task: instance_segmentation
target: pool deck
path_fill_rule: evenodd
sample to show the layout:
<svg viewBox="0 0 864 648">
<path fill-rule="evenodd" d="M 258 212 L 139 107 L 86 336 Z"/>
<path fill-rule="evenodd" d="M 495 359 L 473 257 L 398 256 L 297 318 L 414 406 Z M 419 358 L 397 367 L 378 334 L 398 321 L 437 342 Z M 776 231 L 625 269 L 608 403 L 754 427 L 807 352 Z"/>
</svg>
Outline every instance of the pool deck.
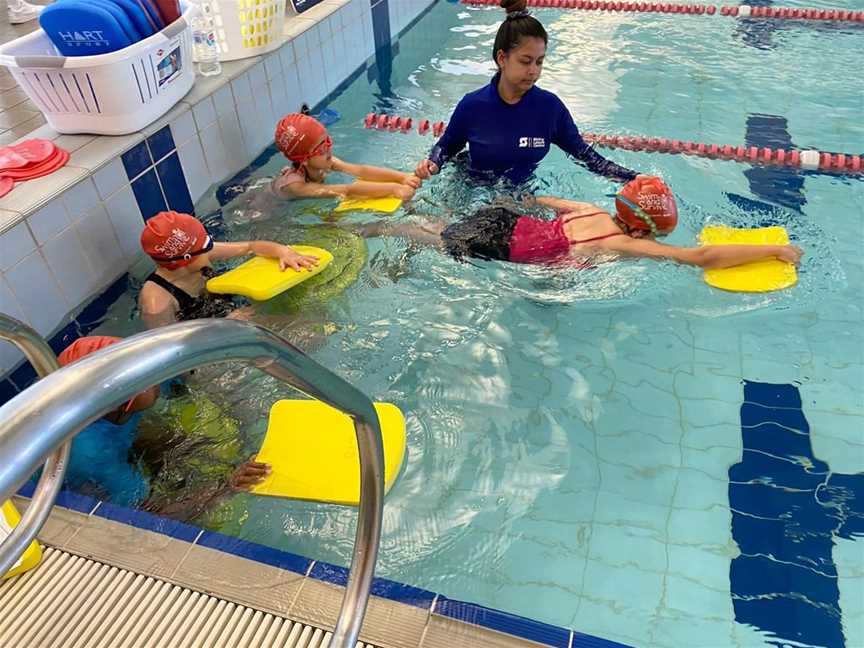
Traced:
<svg viewBox="0 0 864 648">
<path fill-rule="evenodd" d="M 185 524 L 96 502 L 93 511 L 84 512 L 94 501 L 64 493 L 70 508 L 56 506 L 39 536 L 44 558 L 39 567 L 0 584 L 0 612 L 7 621 L 0 623 L 0 643 L 30 638 L 52 639 L 44 633 L 65 631 L 64 645 L 78 645 L 75 640 L 104 645 L 136 645 L 136 636 L 162 648 L 200 644 L 200 640 L 243 636 L 246 642 L 217 645 L 265 646 L 268 638 L 301 624 L 302 628 L 291 631 L 308 637 L 311 643 L 285 644 L 324 647 L 337 619 L 344 588 L 327 580 L 324 564 L 208 532 Z M 497 648 L 535 648 L 546 645 L 581 646 L 579 636 L 571 632 L 566 643 L 551 644 L 535 642 L 448 617 L 444 598 L 402 585 L 406 603 L 379 596 L 371 596 L 360 638 L 370 648 L 449 648 L 455 646 L 479 646 Z M 27 625 L 10 621 L 7 614 L 26 602 L 39 611 Z M 145 516 L 159 524 L 159 532 L 137 527 Z M 23 512 L 30 500 L 15 496 L 13 503 Z M 591 646 L 619 646 L 591 636 Z M 43 596 L 54 588 L 63 590 L 64 596 Z M 99 507 L 110 508 L 110 513 L 94 514 Z M 78 587 L 84 578 L 94 587 Z M 428 606 L 424 601 L 426 593 L 434 597 Z M 265 564 L 261 557 L 283 565 Z M 137 605 L 129 603 L 129 597 L 136 597 Z M 98 607 L 98 614 L 85 614 Z"/>
</svg>

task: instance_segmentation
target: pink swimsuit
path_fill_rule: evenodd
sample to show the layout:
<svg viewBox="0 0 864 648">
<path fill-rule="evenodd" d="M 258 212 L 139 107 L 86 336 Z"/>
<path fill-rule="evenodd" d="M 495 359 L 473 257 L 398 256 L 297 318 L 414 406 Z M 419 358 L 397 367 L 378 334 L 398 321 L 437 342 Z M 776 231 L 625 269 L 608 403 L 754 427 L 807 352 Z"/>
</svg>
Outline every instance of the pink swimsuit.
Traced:
<svg viewBox="0 0 864 648">
<path fill-rule="evenodd" d="M 571 245 L 585 243 L 621 235 L 621 231 L 583 240 L 571 241 L 564 232 L 564 225 L 569 221 L 605 213 L 599 211 L 567 218 L 562 215 L 553 220 L 547 220 L 525 216 L 520 216 L 517 220 L 509 242 L 509 261 L 517 263 L 532 263 L 551 260 L 564 255 L 568 252 Z"/>
</svg>

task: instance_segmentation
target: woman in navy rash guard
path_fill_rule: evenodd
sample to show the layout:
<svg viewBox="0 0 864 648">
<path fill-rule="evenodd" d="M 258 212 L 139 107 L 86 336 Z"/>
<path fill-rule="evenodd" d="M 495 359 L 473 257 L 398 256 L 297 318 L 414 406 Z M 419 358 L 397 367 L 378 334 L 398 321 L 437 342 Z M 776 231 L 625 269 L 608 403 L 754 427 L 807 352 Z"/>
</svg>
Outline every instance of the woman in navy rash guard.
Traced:
<svg viewBox="0 0 864 648">
<path fill-rule="evenodd" d="M 515 183 L 525 182 L 554 144 L 581 162 L 591 171 L 617 181 L 626 182 L 636 177 L 637 173 L 607 160 L 583 140 L 566 106 L 559 97 L 536 86 L 545 57 L 548 35 L 541 23 L 525 11 L 526 0 L 501 0 L 501 5 L 509 13 L 497 32 L 492 54 L 499 71 L 488 85 L 464 96 L 455 109 L 444 133 L 432 150 L 428 158 L 417 164 L 415 175 L 426 180 L 468 144 L 471 169 L 505 176 Z"/>
</svg>

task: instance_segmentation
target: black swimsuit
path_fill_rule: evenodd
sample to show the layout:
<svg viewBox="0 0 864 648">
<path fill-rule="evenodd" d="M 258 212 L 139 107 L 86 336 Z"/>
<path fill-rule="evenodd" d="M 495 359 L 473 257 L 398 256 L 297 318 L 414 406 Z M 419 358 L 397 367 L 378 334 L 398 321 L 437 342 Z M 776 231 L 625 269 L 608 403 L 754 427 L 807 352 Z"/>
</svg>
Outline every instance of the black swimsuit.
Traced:
<svg viewBox="0 0 864 648">
<path fill-rule="evenodd" d="M 203 318 L 215 318 L 224 317 L 237 307 L 233 299 L 227 296 L 211 294 L 205 291 L 201 296 L 194 297 L 154 272 L 144 282 L 151 281 L 165 290 L 177 300 L 179 307 L 176 317 L 178 321 L 184 321 Z M 211 268 L 205 268 L 202 272 L 206 279 L 212 272 Z"/>
</svg>

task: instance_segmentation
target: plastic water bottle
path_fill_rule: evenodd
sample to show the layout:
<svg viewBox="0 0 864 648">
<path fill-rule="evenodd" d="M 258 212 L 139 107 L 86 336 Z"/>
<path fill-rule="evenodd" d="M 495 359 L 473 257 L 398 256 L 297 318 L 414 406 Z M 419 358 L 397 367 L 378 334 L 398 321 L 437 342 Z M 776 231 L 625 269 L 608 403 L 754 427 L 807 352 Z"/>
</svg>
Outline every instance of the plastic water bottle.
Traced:
<svg viewBox="0 0 864 648">
<path fill-rule="evenodd" d="M 191 22 L 191 27 L 193 34 L 193 38 L 195 57 L 198 63 L 198 73 L 203 76 L 213 76 L 221 73 L 221 64 L 219 60 L 219 49 L 216 43 L 215 32 L 210 14 L 209 2 L 205 0 L 195 0 L 197 11 Z"/>
</svg>

